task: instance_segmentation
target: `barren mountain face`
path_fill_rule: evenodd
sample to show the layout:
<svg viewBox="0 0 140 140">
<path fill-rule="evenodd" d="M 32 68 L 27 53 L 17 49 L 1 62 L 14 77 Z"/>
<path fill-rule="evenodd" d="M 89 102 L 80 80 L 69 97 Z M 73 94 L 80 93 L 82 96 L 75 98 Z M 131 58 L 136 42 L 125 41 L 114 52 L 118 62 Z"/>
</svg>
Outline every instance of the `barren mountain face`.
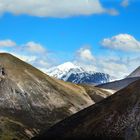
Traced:
<svg viewBox="0 0 140 140">
<path fill-rule="evenodd" d="M 14 138 L 17 139 L 28 139 L 34 136 L 44 129 L 48 128 L 63 119 L 95 103 L 88 94 L 84 87 L 65 82 L 50 78 L 50 77 L 28 64 L 9 54 L 4 54 L 0 54 L 0 113 L 0 139 L 5 140 L 3 139 L 10 140 Z"/>
<path fill-rule="evenodd" d="M 139 140 L 140 138 L 140 80 L 138 80 L 130 85 L 124 89 L 98 103 L 88 108 L 83 110 L 72 116 L 59 123 L 51 128 L 45 133 L 34 139 L 35 140 L 57 139 L 76 138 L 85 138 L 100 139 L 121 140 Z"/>
</svg>

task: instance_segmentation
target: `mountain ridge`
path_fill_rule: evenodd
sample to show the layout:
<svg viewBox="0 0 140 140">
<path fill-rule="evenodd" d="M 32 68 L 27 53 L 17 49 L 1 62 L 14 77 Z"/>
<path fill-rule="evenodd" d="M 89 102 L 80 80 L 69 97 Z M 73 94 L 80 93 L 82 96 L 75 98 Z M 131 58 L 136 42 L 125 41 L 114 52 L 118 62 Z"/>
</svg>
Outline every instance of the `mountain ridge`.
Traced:
<svg viewBox="0 0 140 140">
<path fill-rule="evenodd" d="M 114 93 L 124 88 L 135 81 L 139 79 L 140 79 L 140 66 L 137 68 L 126 77 L 126 78 L 110 82 L 102 84 L 97 85 L 96 87 L 101 88 L 107 91 L 111 91 L 110 90 L 114 92 L 112 93 Z"/>
</svg>

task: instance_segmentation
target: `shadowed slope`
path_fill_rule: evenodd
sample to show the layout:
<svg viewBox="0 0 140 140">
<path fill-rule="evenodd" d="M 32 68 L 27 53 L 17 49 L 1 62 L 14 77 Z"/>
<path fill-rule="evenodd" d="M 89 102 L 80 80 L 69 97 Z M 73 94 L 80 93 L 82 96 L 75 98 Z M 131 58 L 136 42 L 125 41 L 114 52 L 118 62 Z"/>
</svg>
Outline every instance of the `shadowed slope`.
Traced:
<svg viewBox="0 0 140 140">
<path fill-rule="evenodd" d="M 90 137 L 91 138 L 114 139 L 138 140 L 140 139 L 140 80 L 138 80 L 122 90 L 102 101 L 92 106 L 87 108 L 68 118 L 49 129 L 46 133 L 44 133 L 38 137 L 33 139 L 34 140 L 44 140 L 55 139 L 76 138 L 86 138 Z"/>
</svg>

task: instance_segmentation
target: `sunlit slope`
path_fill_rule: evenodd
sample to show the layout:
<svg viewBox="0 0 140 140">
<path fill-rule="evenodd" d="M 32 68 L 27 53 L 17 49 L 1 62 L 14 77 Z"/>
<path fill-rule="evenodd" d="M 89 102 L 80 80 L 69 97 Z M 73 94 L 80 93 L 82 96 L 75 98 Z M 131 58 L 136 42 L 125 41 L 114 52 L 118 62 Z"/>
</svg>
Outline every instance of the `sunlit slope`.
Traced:
<svg viewBox="0 0 140 140">
<path fill-rule="evenodd" d="M 83 87 L 64 82 L 51 78 L 42 72 L 28 64 L 13 56 L 5 53 L 1 53 L 0 56 L 0 108 L 1 114 L 0 112 L 0 117 L 8 117 L 8 119 L 23 124 L 22 127 L 20 124 L 21 129 L 21 133 L 25 133 L 27 138 L 37 133 L 44 128 L 44 126 L 48 128 L 57 122 L 86 107 L 94 103 L 86 92 Z M 0 136 L 7 132 L 9 135 L 9 132 L 2 129 L 0 132 Z M 11 129 L 17 131 L 17 127 Z"/>
</svg>

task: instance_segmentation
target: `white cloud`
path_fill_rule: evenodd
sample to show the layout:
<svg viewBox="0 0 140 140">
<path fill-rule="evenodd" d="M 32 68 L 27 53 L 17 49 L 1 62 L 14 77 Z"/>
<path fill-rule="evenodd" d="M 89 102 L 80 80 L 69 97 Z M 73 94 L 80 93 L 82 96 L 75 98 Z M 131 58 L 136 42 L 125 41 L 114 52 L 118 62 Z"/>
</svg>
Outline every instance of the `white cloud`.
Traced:
<svg viewBox="0 0 140 140">
<path fill-rule="evenodd" d="M 93 56 L 91 51 L 89 47 L 83 47 L 85 48 L 80 48 L 77 52 L 78 58 L 79 58 L 86 61 L 95 61 L 95 60 L 94 56 Z"/>
<path fill-rule="evenodd" d="M 42 53 L 46 52 L 45 48 L 40 44 L 39 44 L 35 42 L 32 41 L 27 43 L 26 42 L 25 46 L 27 50 L 28 51 L 32 53 Z"/>
<path fill-rule="evenodd" d="M 121 56 L 121 57 L 116 54 L 110 54 L 110 51 L 108 55 L 106 54 L 102 54 L 102 51 L 100 55 L 94 55 L 94 52 L 91 51 L 91 46 L 89 49 L 89 47 L 87 48 L 83 48 L 79 49 L 76 53 L 78 52 L 82 52 L 80 53 L 78 53 L 77 57 L 75 57 L 74 62 L 75 63 L 80 65 L 86 69 L 90 71 L 102 72 L 105 73 L 110 74 L 110 75 L 119 79 L 126 77 L 128 75 L 135 69 L 139 66 L 140 66 L 140 59 L 139 55 L 134 55 L 130 57 L 126 56 Z M 84 52 L 89 52 L 87 53 L 83 53 Z M 91 60 L 93 59 L 94 61 Z M 81 54 L 83 55 L 80 55 Z M 90 55 L 87 55 L 88 54 Z M 90 58 L 92 59 L 89 59 Z"/>
<path fill-rule="evenodd" d="M 0 47 L 12 47 L 16 46 L 16 43 L 13 41 L 9 39 L 5 40 L 0 40 Z"/>
<path fill-rule="evenodd" d="M 121 6 L 126 7 L 129 5 L 129 0 L 122 0 L 121 5 Z"/>
<path fill-rule="evenodd" d="M 99 0 L 0 0 L 0 13 L 3 14 L 7 12 L 17 15 L 24 14 L 35 16 L 44 17 L 66 17 L 82 15 L 89 15 L 96 14 L 107 13 L 114 14 L 114 12 L 112 12 L 108 9 L 105 9 L 102 5 Z M 114 11 L 116 11 L 115 9 Z"/>
<path fill-rule="evenodd" d="M 40 44 L 33 41 L 28 42 L 24 44 L 16 45 L 16 43 L 14 41 L 10 40 L 0 40 L 0 52 L 5 52 L 10 53 L 14 55 L 22 60 L 27 62 L 40 69 L 46 71 L 46 70 L 49 66 L 53 64 L 54 61 L 48 58 L 48 53 L 45 48 L 45 47 Z"/>
<path fill-rule="evenodd" d="M 32 56 L 25 55 L 21 54 L 14 53 L 12 54 L 24 61 L 29 62 L 27 63 L 31 63 L 35 61 L 36 61 L 37 57 L 32 55 Z"/>
<path fill-rule="evenodd" d="M 29 54 L 31 55 L 27 54 L 24 54 L 20 52 L 22 54 L 20 54 L 13 52 L 8 52 L 11 53 L 15 56 L 24 61 L 31 64 L 32 65 L 36 67 L 44 72 L 46 72 L 48 68 L 49 68 L 51 64 L 50 65 L 50 60 L 49 62 L 47 57 L 41 57 L 41 55 L 37 56 L 39 55 L 35 55 Z"/>
<path fill-rule="evenodd" d="M 111 15 L 115 15 L 113 16 L 118 15 L 119 15 L 119 12 L 115 9 L 111 9 L 107 10 L 107 13 Z"/>
<path fill-rule="evenodd" d="M 53 63 L 47 60 L 49 59 L 40 58 L 38 58 L 34 61 L 30 63 L 35 66 L 41 70 L 43 70 L 45 73 L 47 70 L 47 68 L 49 68 L 51 63 Z"/>
<path fill-rule="evenodd" d="M 98 71 L 99 71 L 110 74 L 111 75 L 119 79 L 119 78 L 123 78 L 129 74 L 129 70 L 127 65 L 126 62 L 119 61 L 120 58 L 119 58 L 116 60 L 112 61 L 113 59 L 109 57 L 105 58 L 107 59 L 103 58 L 99 58 L 98 61 Z"/>
<path fill-rule="evenodd" d="M 135 51 L 140 51 L 140 41 L 137 40 L 132 36 L 128 34 L 121 34 L 114 36 L 110 38 L 105 38 L 102 42 L 101 44 L 103 44 L 101 45 L 107 48 L 119 50 L 128 51 L 132 51 L 137 52 Z"/>
</svg>

